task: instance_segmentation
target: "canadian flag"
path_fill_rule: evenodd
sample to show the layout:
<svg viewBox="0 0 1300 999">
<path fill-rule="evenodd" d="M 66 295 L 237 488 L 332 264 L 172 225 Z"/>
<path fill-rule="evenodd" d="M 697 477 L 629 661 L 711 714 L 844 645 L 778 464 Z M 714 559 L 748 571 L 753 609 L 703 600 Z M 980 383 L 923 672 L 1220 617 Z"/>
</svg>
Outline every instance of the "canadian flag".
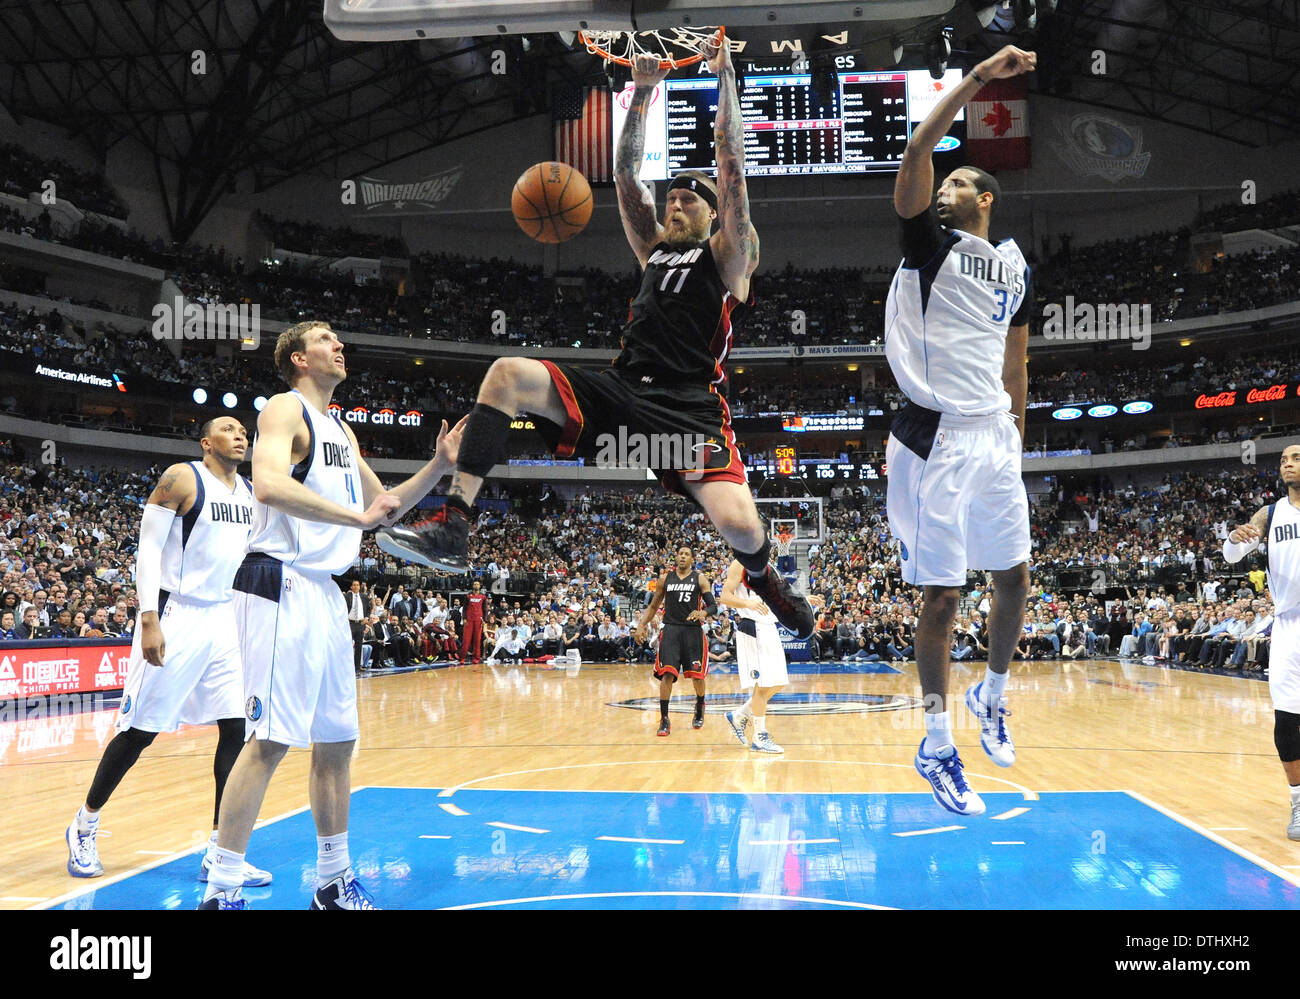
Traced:
<svg viewBox="0 0 1300 999">
<path fill-rule="evenodd" d="M 1027 91 L 1027 78 L 1023 75 L 991 81 L 980 90 L 967 106 L 967 140 L 970 163 L 987 170 L 1008 169 L 1027 169 L 1030 165 L 1030 154 Z"/>
</svg>

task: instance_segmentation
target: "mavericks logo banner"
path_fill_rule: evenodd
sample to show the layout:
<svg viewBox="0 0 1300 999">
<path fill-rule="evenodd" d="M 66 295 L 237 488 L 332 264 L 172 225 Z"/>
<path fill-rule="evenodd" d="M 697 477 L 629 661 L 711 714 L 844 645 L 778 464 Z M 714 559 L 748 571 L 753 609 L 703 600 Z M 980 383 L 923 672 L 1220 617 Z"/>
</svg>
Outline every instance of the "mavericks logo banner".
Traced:
<svg viewBox="0 0 1300 999">
<path fill-rule="evenodd" d="M 374 216 L 393 215 L 415 215 L 433 212 L 444 202 L 461 179 L 463 167 L 457 166 L 412 182 L 398 182 L 367 176 L 358 179 L 361 206 L 365 214 Z"/>
</svg>

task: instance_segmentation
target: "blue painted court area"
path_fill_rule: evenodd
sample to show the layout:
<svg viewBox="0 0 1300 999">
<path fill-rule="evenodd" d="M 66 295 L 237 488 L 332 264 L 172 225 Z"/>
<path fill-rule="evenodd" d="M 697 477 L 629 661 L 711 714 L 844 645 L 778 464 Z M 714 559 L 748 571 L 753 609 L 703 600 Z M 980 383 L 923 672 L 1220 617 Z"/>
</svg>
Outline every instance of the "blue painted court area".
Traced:
<svg viewBox="0 0 1300 999">
<path fill-rule="evenodd" d="M 1058 793 L 1027 801 L 1019 794 L 986 794 L 987 816 L 963 821 L 938 809 L 928 794 L 686 794 L 552 791 L 460 790 L 448 799 L 427 788 L 364 788 L 353 794 L 351 850 L 360 877 L 384 909 L 427 909 L 440 907 L 702 909 L 770 908 L 1039 909 L 1283 909 L 1300 907 L 1299 887 L 1122 792 Z M 306 811 L 273 822 L 254 833 L 249 859 L 274 873 L 274 886 L 245 893 L 253 908 L 305 909 L 314 888 L 315 831 Z M 65 909 L 192 909 L 202 897 L 193 854 L 63 902 Z M 1000 820 L 991 817 L 1028 809 Z"/>
</svg>

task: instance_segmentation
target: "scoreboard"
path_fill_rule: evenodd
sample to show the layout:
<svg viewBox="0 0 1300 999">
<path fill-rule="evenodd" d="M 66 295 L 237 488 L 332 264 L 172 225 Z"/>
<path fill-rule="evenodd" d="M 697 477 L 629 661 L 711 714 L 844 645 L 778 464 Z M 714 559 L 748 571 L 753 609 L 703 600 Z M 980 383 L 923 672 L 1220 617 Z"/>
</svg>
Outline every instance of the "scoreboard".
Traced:
<svg viewBox="0 0 1300 999">
<path fill-rule="evenodd" d="M 793 445 L 778 445 L 773 450 L 776 476 L 791 477 L 798 475 L 799 467 L 796 449 Z"/>
<path fill-rule="evenodd" d="M 768 477 L 793 478 L 844 483 L 859 483 L 885 480 L 887 473 L 887 465 L 885 461 L 847 460 L 816 458 L 799 458 L 794 445 L 777 445 L 771 449 L 771 460 L 762 454 L 750 455 L 749 468 Z"/>
<path fill-rule="evenodd" d="M 747 176 L 860 173 L 897 170 L 913 126 L 922 120 L 947 89 L 961 81 L 961 70 L 950 70 L 937 82 L 925 71 L 841 72 L 833 74 L 833 85 L 818 97 L 809 73 L 745 74 L 739 99 L 744 126 L 745 171 Z M 663 180 L 689 169 L 715 173 L 713 149 L 717 96 L 717 78 L 706 76 L 693 79 L 667 79 L 658 85 L 647 108 L 645 154 L 641 180 Z M 632 92 L 630 83 L 614 100 L 614 145 L 616 149 Z M 964 109 L 937 150 L 958 149 L 965 136 Z"/>
</svg>

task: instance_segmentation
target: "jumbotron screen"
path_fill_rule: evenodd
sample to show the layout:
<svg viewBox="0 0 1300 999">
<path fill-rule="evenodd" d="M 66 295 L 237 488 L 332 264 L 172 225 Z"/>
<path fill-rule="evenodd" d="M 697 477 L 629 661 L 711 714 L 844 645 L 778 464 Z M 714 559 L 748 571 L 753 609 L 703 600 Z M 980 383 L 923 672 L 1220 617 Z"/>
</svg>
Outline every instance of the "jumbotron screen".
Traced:
<svg viewBox="0 0 1300 999">
<path fill-rule="evenodd" d="M 746 73 L 740 95 L 747 176 L 835 174 L 897 171 L 911 130 L 923 119 L 948 89 L 960 83 L 962 70 L 950 69 L 937 81 L 926 71 L 836 72 L 833 85 L 818 100 L 809 73 Z M 713 125 L 717 106 L 717 79 L 708 75 L 692 79 L 667 79 L 657 86 L 647 110 L 645 156 L 640 179 L 647 181 L 665 180 L 689 168 L 715 174 Z M 630 83 L 613 101 L 614 144 L 616 149 L 633 91 Z M 935 151 L 957 150 L 965 141 L 964 109 Z"/>
</svg>

